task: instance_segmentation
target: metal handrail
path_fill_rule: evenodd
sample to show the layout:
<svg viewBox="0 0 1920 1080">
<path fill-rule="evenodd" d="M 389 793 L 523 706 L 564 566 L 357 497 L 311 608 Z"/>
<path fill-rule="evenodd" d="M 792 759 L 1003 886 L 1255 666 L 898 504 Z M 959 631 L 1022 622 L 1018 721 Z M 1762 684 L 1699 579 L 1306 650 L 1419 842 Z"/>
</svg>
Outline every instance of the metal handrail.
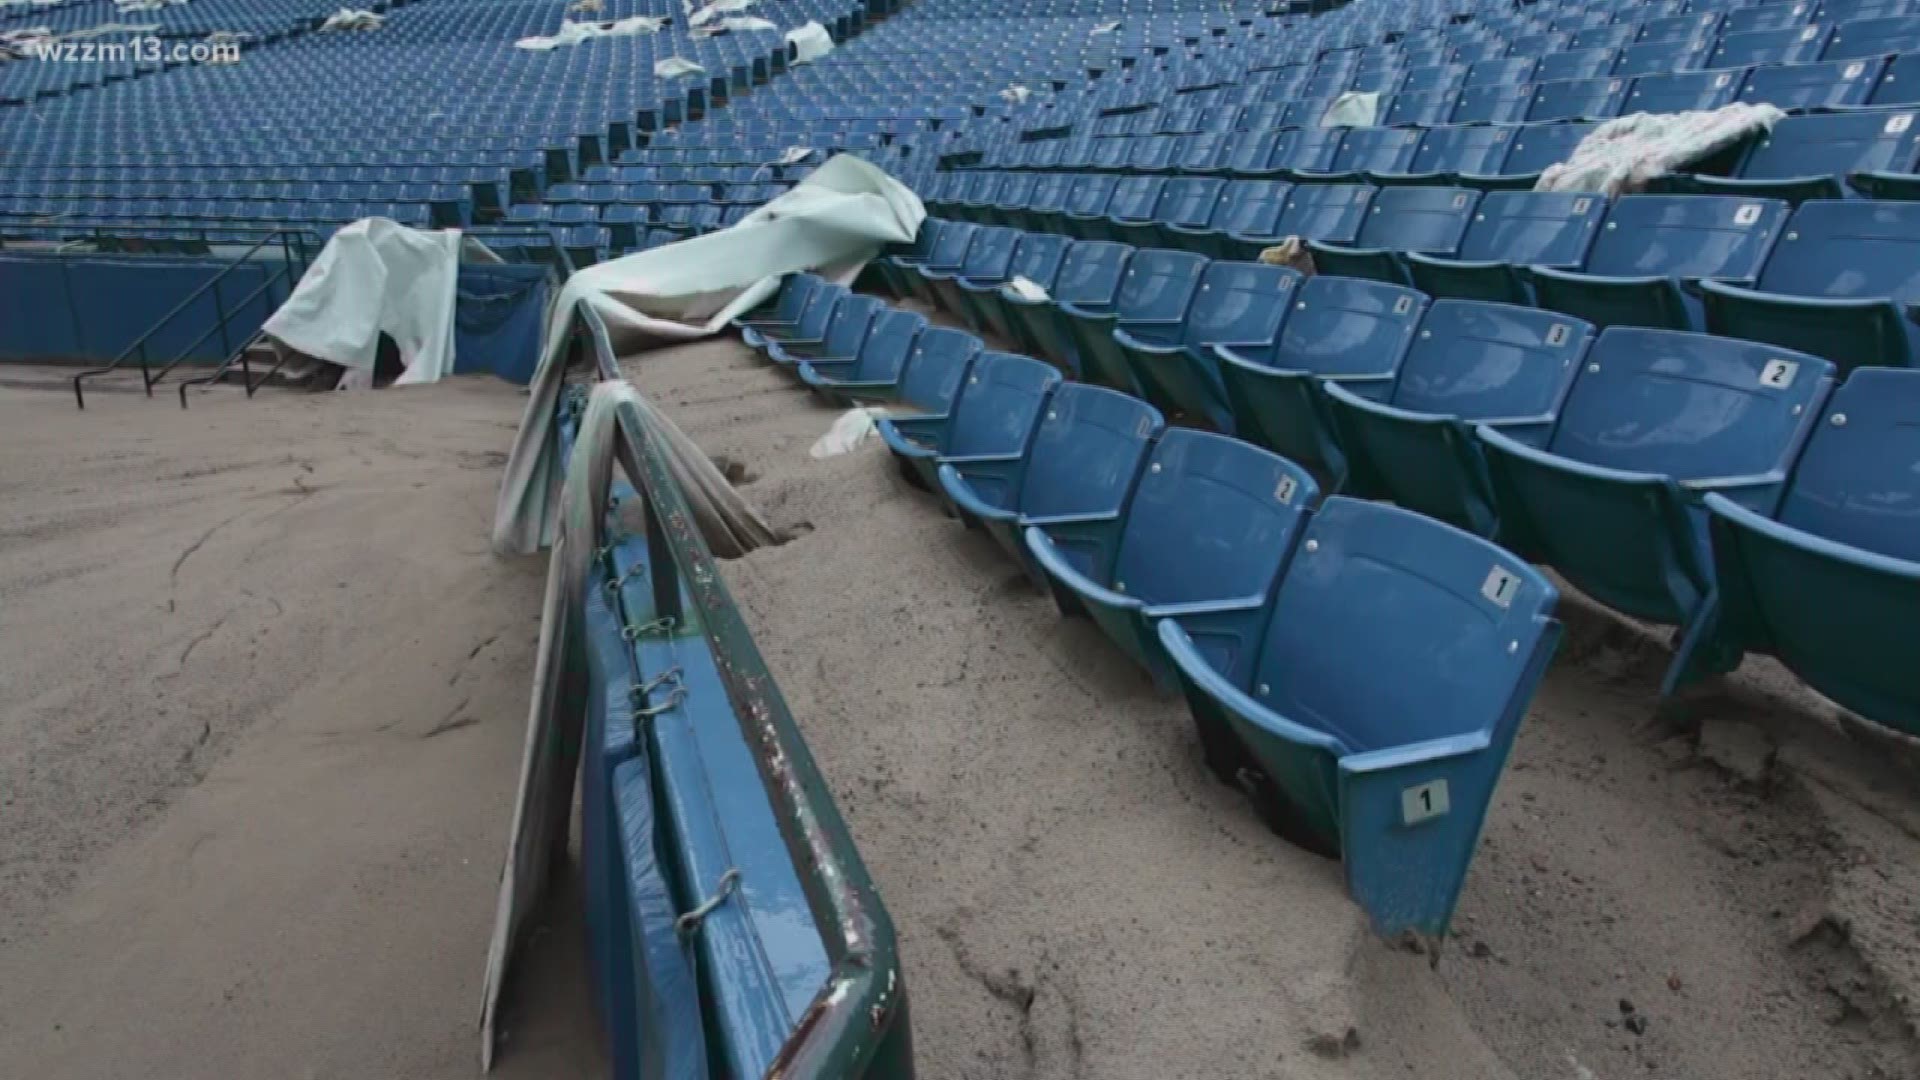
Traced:
<svg viewBox="0 0 1920 1080">
<path fill-rule="evenodd" d="M 832 964 L 830 975 L 767 1070 L 767 1077 L 808 1078 L 911 1074 L 911 1047 L 907 1005 L 895 929 L 826 783 L 716 566 L 715 560 L 673 477 L 666 458 L 631 404 L 618 409 L 617 457 L 646 504 L 646 537 L 649 550 L 670 556 L 649 559 L 659 615 L 679 617 L 683 583 L 733 708 L 754 755 Z M 576 342 L 602 378 L 617 378 L 620 373 L 605 324 L 588 302 L 575 304 Z"/>
<path fill-rule="evenodd" d="M 224 334 L 228 317 L 217 289 L 218 282 L 248 262 L 252 255 L 276 239 L 282 244 L 283 268 L 290 272 L 296 248 L 301 251 L 303 263 L 305 230 L 283 230 L 268 233 L 193 291 L 106 365 L 79 373 L 74 377 L 73 384 L 78 408 L 85 409 L 83 386 L 85 380 L 109 373 L 132 356 L 138 356 L 145 390 L 149 398 L 157 379 L 152 375 L 146 352 L 148 340 L 213 288 L 218 310 L 217 328 Z"/>
</svg>

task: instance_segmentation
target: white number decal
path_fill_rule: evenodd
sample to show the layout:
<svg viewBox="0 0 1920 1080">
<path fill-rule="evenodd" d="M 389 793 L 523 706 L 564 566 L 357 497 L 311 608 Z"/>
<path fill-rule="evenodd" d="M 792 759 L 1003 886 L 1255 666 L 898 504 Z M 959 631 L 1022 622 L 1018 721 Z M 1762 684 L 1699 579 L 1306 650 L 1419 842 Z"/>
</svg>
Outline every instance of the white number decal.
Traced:
<svg viewBox="0 0 1920 1080">
<path fill-rule="evenodd" d="M 1402 790 L 1403 825 L 1411 825 L 1448 814 L 1450 807 L 1448 783 L 1444 778 Z"/>
<path fill-rule="evenodd" d="M 1761 385 L 1773 388 L 1785 388 L 1791 385 L 1798 368 L 1797 362 L 1781 359 L 1771 359 L 1763 367 L 1760 379 Z"/>
<path fill-rule="evenodd" d="M 1520 582 L 1518 577 L 1503 567 L 1497 565 L 1492 567 L 1482 586 L 1482 594 L 1497 606 L 1503 609 L 1509 607 L 1519 587 Z"/>
</svg>

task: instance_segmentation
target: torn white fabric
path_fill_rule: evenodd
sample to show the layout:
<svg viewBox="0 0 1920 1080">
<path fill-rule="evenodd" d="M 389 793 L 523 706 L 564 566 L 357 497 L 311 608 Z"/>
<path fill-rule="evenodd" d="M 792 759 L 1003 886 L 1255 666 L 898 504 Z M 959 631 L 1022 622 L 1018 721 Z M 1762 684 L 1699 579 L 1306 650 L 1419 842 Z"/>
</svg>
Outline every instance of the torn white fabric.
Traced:
<svg viewBox="0 0 1920 1080">
<path fill-rule="evenodd" d="M 563 22 L 560 32 L 550 37 L 532 36 L 514 41 L 515 48 L 537 51 L 548 51 L 560 47 L 570 47 L 590 39 L 655 33 L 668 22 L 665 18 L 636 16 L 609 23 L 583 22 Z"/>
<path fill-rule="evenodd" d="M 1044 302 L 1050 299 L 1048 292 L 1043 286 L 1021 275 L 1016 275 L 1001 286 L 1003 292 L 1029 302 Z"/>
<path fill-rule="evenodd" d="M 336 31 L 345 30 L 366 31 L 382 29 L 385 20 L 381 15 L 365 10 L 346 8 L 341 8 L 327 18 L 318 30 L 323 31 Z"/>
<path fill-rule="evenodd" d="M 767 19 L 749 16 L 747 17 L 734 17 L 721 20 L 719 24 L 721 28 L 731 32 L 758 31 L 775 31 L 779 29 L 778 25 Z"/>
<path fill-rule="evenodd" d="M 791 63 L 796 64 L 809 63 L 832 52 L 835 46 L 830 33 L 817 21 L 809 21 L 803 25 L 788 31 L 784 39 L 795 47 L 796 54 Z"/>
<path fill-rule="evenodd" d="M 848 453 L 859 447 L 877 432 L 877 422 L 889 415 L 888 409 L 868 407 L 848 410 L 837 417 L 827 432 L 810 447 L 809 456 L 814 459 L 823 459 Z"/>
<path fill-rule="evenodd" d="M 700 64 L 675 56 L 661 59 L 654 64 L 653 73 L 658 78 L 669 79 L 691 74 L 700 74 L 706 71 Z"/>
<path fill-rule="evenodd" d="M 834 280 L 849 281 L 886 244 L 912 242 L 925 218 L 925 208 L 912 191 L 870 163 L 848 154 L 828 160 L 797 186 L 727 229 L 598 264 L 574 274 L 562 290 L 548 325 L 542 356 L 496 506 L 492 545 L 501 554 L 523 554 L 536 550 L 551 537 L 558 489 L 557 463 L 552 460 L 547 432 L 560 388 L 559 374 L 576 305 L 585 301 L 603 318 L 615 348 L 623 355 L 710 335 L 724 329 L 730 320 L 774 295 L 783 274 L 810 269 Z"/>
<path fill-rule="evenodd" d="M 1018 84 L 1012 84 L 997 93 L 1000 98 L 1013 104 L 1025 103 L 1031 93 L 1028 87 Z"/>
<path fill-rule="evenodd" d="M 745 10 L 754 5 L 758 0 L 715 0 L 713 2 L 692 12 L 689 18 L 689 25 L 696 27 L 703 26 L 720 15 Z"/>
<path fill-rule="evenodd" d="M 566 14 L 599 14 L 605 9 L 602 0 L 570 0 L 565 9 Z"/>
<path fill-rule="evenodd" d="M 455 306 L 461 233 L 457 230 L 420 231 L 384 218 L 367 218 L 352 223 L 335 232 L 288 299 L 261 327 L 265 333 L 301 353 L 352 369 L 350 384 L 367 384 L 372 376 L 380 334 L 384 332 L 396 342 L 405 369 L 397 384 L 432 382 L 452 372 Z"/>
<path fill-rule="evenodd" d="M 1643 190 L 1650 181 L 1680 170 L 1745 139 L 1770 130 L 1786 114 L 1772 105 L 1737 103 L 1715 110 L 1660 114 L 1637 113 L 1602 123 L 1582 139 L 1568 160 L 1545 168 L 1534 189 L 1541 191 L 1602 192 L 1611 197 Z"/>
<path fill-rule="evenodd" d="M 1099 36 L 1113 33 L 1122 27 L 1122 23 L 1118 21 L 1105 23 L 1096 25 L 1090 32 L 1089 36 Z"/>
<path fill-rule="evenodd" d="M 1350 91 L 1339 94 L 1322 115 L 1320 127 L 1372 127 L 1377 123 L 1380 94 L 1376 92 L 1358 92 Z"/>
</svg>

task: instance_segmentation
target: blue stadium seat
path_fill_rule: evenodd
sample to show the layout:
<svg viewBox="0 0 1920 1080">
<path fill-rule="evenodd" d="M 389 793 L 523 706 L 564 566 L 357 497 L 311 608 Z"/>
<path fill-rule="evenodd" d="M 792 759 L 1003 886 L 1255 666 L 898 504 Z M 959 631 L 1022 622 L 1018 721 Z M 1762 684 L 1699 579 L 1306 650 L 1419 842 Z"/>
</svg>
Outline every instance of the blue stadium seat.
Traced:
<svg viewBox="0 0 1920 1080">
<path fill-rule="evenodd" d="M 1846 196 L 1845 180 L 1850 174 L 1880 171 L 1911 174 L 1920 163 L 1920 125 L 1915 125 L 1916 113 L 1911 111 L 1864 112 L 1786 117 L 1748 148 L 1738 166 L 1735 179 L 1696 175 L 1689 183 L 1691 189 L 1714 193 L 1745 195 L 1799 202 L 1808 199 L 1838 199 Z"/>
<path fill-rule="evenodd" d="M 1632 78 L 1661 73 L 1696 70 L 1702 66 L 1708 55 L 1711 40 L 1679 39 L 1636 44 L 1622 48 L 1611 74 L 1616 78 Z M 1747 66 L 1743 63 L 1725 65 L 1716 63 L 1716 66 Z"/>
<path fill-rule="evenodd" d="M 947 415 L 975 357 L 983 351 L 983 343 L 973 335 L 955 328 L 928 326 L 918 333 L 891 401 L 927 415 Z"/>
<path fill-rule="evenodd" d="M 1636 113 L 1669 113 L 1717 109 L 1732 101 L 1741 88 L 1745 71 L 1718 71 L 1677 72 L 1643 75 L 1634 79 L 1621 108 L 1621 115 Z"/>
<path fill-rule="evenodd" d="M 734 327 L 743 329 L 749 327 L 764 329 L 773 327 L 790 328 L 800 320 L 808 298 L 815 289 L 827 283 L 815 274 L 803 273 L 788 274 L 783 280 L 780 289 L 769 302 L 733 320 Z"/>
<path fill-rule="evenodd" d="M 769 359 L 781 364 L 797 364 L 803 360 L 826 361 L 851 361 L 855 359 L 875 317 L 887 308 L 883 300 L 872 296 L 848 295 L 840 299 L 822 335 L 817 339 L 790 338 L 771 340 L 765 353 Z"/>
<path fill-rule="evenodd" d="M 1196 292 L 1207 260 L 1198 254 L 1160 249 L 1137 250 L 1125 269 L 1111 307 L 1086 307 L 1063 299 L 1056 307 L 1065 331 L 1072 335 L 1078 378 L 1137 396 L 1144 396 L 1115 336 L 1125 330 L 1129 340 L 1152 345 L 1177 346 L 1185 315 Z"/>
<path fill-rule="evenodd" d="M 824 335 L 840 300 L 849 294 L 843 286 L 820 282 L 809 290 L 800 313 L 791 323 L 780 322 L 748 323 L 741 328 L 744 343 L 764 354 L 777 341 L 819 341 Z"/>
<path fill-rule="evenodd" d="M 1516 129 L 1513 144 L 1496 175 L 1483 180 L 1478 177 L 1462 177 L 1462 182 L 1477 186 L 1497 180 L 1531 189 L 1541 172 L 1549 166 L 1569 159 L 1581 141 L 1598 125 L 1587 122 L 1561 122 L 1540 124 L 1527 124 Z"/>
<path fill-rule="evenodd" d="M 920 272 L 927 286 L 943 308 L 963 317 L 969 326 L 977 331 L 980 327 L 977 314 L 968 303 L 969 291 L 961 286 L 968 281 L 994 285 L 1004 281 L 1016 244 L 1025 234 L 1016 229 L 985 225 L 977 227 L 961 264 L 950 272 L 935 266 L 932 259 Z"/>
<path fill-rule="evenodd" d="M 1020 223 L 1016 213 L 1030 202 L 1037 188 L 1047 177 L 1030 173 L 1017 173 L 1007 178 L 1003 183 L 993 203 L 978 206 L 973 219 L 984 224 L 1019 228 Z"/>
<path fill-rule="evenodd" d="M 1611 47 L 1601 48 L 1581 48 L 1548 54 L 1542 57 L 1532 81 L 1536 83 L 1589 80 L 1610 75 L 1618 59 L 1617 50 Z"/>
<path fill-rule="evenodd" d="M 969 304 L 982 320 L 986 328 L 1002 340 L 1017 343 L 1019 352 L 1037 356 L 1045 355 L 1041 341 L 1030 340 L 1025 323 L 1014 315 L 1013 304 L 1003 286 L 989 286 L 963 278 L 959 282 Z M 1052 291 L 1066 253 L 1074 242 L 1067 237 L 1045 233 L 1021 233 L 1007 270 L 1006 281 L 1023 278 L 1044 290 Z"/>
<path fill-rule="evenodd" d="M 1108 206 L 1105 222 L 1092 225 L 1089 230 L 1101 234 L 1089 238 L 1111 240 L 1141 246 L 1153 246 L 1159 235 L 1155 219 L 1155 211 L 1167 182 L 1164 176 L 1127 176 L 1118 182 Z"/>
<path fill-rule="evenodd" d="M 1288 182 L 1271 180 L 1233 180 L 1221 190 L 1221 202 L 1206 230 L 1169 225 L 1166 231 L 1187 239 L 1178 246 L 1217 258 L 1231 258 L 1250 249 L 1257 250 L 1269 245 L 1278 233 L 1280 218 L 1286 212 L 1294 187 Z"/>
<path fill-rule="evenodd" d="M 1894 56 L 1886 61 L 1868 101 L 1875 105 L 1892 106 L 1920 104 L 1920 52 L 1909 52 Z M 1866 62 L 1870 65 L 1878 64 L 1876 60 L 1867 57 Z"/>
<path fill-rule="evenodd" d="M 1462 176 L 1498 172 L 1511 147 L 1515 128 L 1495 125 L 1449 125 L 1427 128 L 1405 175 L 1377 174 L 1371 178 L 1379 184 L 1413 183 L 1460 183 Z"/>
<path fill-rule="evenodd" d="M 1374 195 L 1362 226 L 1352 245 L 1334 244 L 1311 238 L 1307 241 L 1317 272 L 1405 284 L 1410 281 L 1401 252 L 1419 252 L 1447 256 L 1456 253 L 1480 199 L 1480 192 L 1469 188 L 1407 186 L 1383 188 Z"/>
<path fill-rule="evenodd" d="M 1644 195 L 1623 197 L 1614 203 L 1580 273 L 1537 266 L 1531 272 L 1538 304 L 1570 314 L 1602 328 L 1619 325 L 1691 330 L 1701 325 L 1692 291 L 1703 278 L 1753 281 L 1782 230 L 1789 208 L 1782 201 L 1754 198 Z"/>
<path fill-rule="evenodd" d="M 1368 184 L 1299 184 L 1287 193 L 1286 201 L 1273 227 L 1272 238 L 1262 238 L 1248 234 L 1235 233 L 1230 237 L 1235 242 L 1224 255 L 1250 261 L 1257 258 L 1260 249 L 1270 245 L 1274 238 L 1292 235 L 1336 243 L 1352 243 L 1364 223 L 1376 189 Z"/>
<path fill-rule="evenodd" d="M 1348 129 L 1325 173 L 1300 174 L 1297 179 L 1318 182 L 1354 183 L 1371 172 L 1402 172 L 1407 168 L 1419 143 L 1421 132 L 1415 129 L 1382 127 Z"/>
<path fill-rule="evenodd" d="M 873 264 L 890 293 L 898 297 L 908 297 L 915 294 L 909 279 L 918 277 L 912 269 L 924 262 L 942 232 L 947 228 L 958 224 L 931 217 L 923 220 L 911 244 L 894 245 L 884 252 Z"/>
<path fill-rule="evenodd" d="M 1376 398 L 1385 397 L 1428 304 L 1427 296 L 1410 289 L 1383 283 L 1315 275 L 1297 289 L 1279 337 L 1271 346 L 1214 349 L 1238 436 L 1274 450 L 1314 470 L 1329 491 L 1341 491 L 1348 481 L 1349 467 L 1327 418 L 1320 387 L 1321 380 L 1349 382 L 1357 393 Z"/>
<path fill-rule="evenodd" d="M 1526 268 L 1536 266 L 1573 270 L 1583 265 L 1609 205 L 1602 196 L 1568 192 L 1492 191 L 1483 197 L 1453 259 L 1413 251 L 1404 257 L 1412 284 L 1431 296 L 1494 301 L 1525 305 L 1533 301 Z"/>
<path fill-rule="evenodd" d="M 1920 203 L 1855 201 L 1808 201 L 1797 210 L 1751 288 L 1703 282 L 1708 327 L 1713 331 L 1806 352 L 1833 361 L 1844 373 L 1859 365 L 1913 366 L 1920 355 L 1920 340 L 1910 314 L 1920 297 Z"/>
<path fill-rule="evenodd" d="M 1833 367 L 1822 360 L 1760 344 L 1695 334 L 1615 326 L 1596 339 L 1546 438 L 1531 445 L 1483 424 L 1478 429 L 1498 507 L 1502 543 L 1558 570 L 1588 595 L 1632 617 L 1679 626 L 1689 634 L 1712 585 L 1700 499 L 1716 491 L 1761 514 L 1773 512 L 1792 462 L 1815 420 L 1830 386 Z"/>
<path fill-rule="evenodd" d="M 938 492 L 937 469 L 941 463 L 969 464 L 977 459 L 1024 453 L 1046 400 L 1062 380 L 1059 371 L 1035 359 L 999 352 L 977 352 L 946 413 L 883 418 L 876 427 L 909 481 L 926 490 Z"/>
<path fill-rule="evenodd" d="M 1077 178 L 1060 215 L 1052 222 L 1048 231 L 1063 232 L 1081 240 L 1111 240 L 1104 227 L 1108 207 L 1120 178 L 1110 174 L 1090 174 Z"/>
<path fill-rule="evenodd" d="M 1588 119 L 1607 119 L 1619 116 L 1629 80 L 1622 78 L 1597 78 L 1540 83 L 1536 85 L 1524 118 L 1530 123 Z"/>
<path fill-rule="evenodd" d="M 1008 208 L 1000 216 L 1006 219 L 1005 224 L 1031 232 L 1064 231 L 1054 228 L 1053 216 L 1063 211 L 1076 177 L 1063 173 L 1048 173 L 1039 179 L 1024 207 Z"/>
<path fill-rule="evenodd" d="M 1748 104 L 1771 104 L 1784 110 L 1823 110 L 1865 104 L 1879 83 L 1885 62 L 1882 57 L 1862 59 L 1759 66 L 1749 70 L 1737 99 Z"/>
<path fill-rule="evenodd" d="M 1088 314 L 1111 311 L 1135 249 L 1127 245 L 1084 241 L 1073 243 L 1064 256 L 1048 300 L 1027 302 L 1003 290 L 1001 297 L 1010 315 L 1019 326 L 1022 338 L 1039 346 L 1034 355 L 1044 357 L 1077 377 L 1081 370 L 1077 339 L 1067 327 L 1067 318 L 1059 310 L 1064 303 Z"/>
<path fill-rule="evenodd" d="M 933 285 L 936 280 L 949 279 L 961 271 L 974 238 L 983 227 L 971 223 L 949 221 L 938 233 L 923 259 L 907 268 L 900 276 L 912 296 L 931 306 L 939 306 L 939 297 Z"/>
<path fill-rule="evenodd" d="M 1835 25 L 1820 59 L 1850 59 L 1920 51 L 1920 15 L 1904 14 L 1880 18 L 1856 19 Z"/>
<path fill-rule="evenodd" d="M 1029 528 L 1057 529 L 1062 537 L 1085 537 L 1085 543 L 1063 543 L 1077 557 L 1090 558 L 1099 554 L 1098 536 L 1114 534 L 1149 450 L 1166 425 L 1160 414 L 1147 403 L 1116 391 L 1073 382 L 1060 387 L 1047 402 L 1027 452 L 1015 459 L 1004 456 L 946 460 L 938 469 L 938 482 L 967 524 L 983 528 L 1019 562 L 1039 589 L 1048 590 L 1048 577 L 1029 553 L 1022 534 Z"/>
<path fill-rule="evenodd" d="M 1054 582 L 1054 596 L 1064 614 L 1089 614 L 1108 636 L 1163 686 L 1173 686 L 1174 676 L 1154 630 L 1154 622 L 1175 615 L 1191 620 L 1191 633 L 1220 665 L 1236 671 L 1249 670 L 1260 635 L 1259 617 L 1308 511 L 1319 499 L 1315 481 L 1297 464 L 1236 439 L 1183 428 L 1170 428 L 1158 439 L 1117 528 L 1105 520 L 1086 530 L 1061 524 L 1030 528 L 1024 533 L 1029 553 Z"/>
<path fill-rule="evenodd" d="M 1507 753 L 1559 639 L 1556 589 L 1533 567 L 1483 540 L 1397 507 L 1331 497 L 1312 515 L 1266 612 L 1257 650 L 1222 663 L 1205 620 L 1176 615 L 1159 623 L 1159 638 L 1174 663 L 1214 771 L 1232 784 L 1248 787 L 1271 827 L 1308 847 L 1340 856 L 1350 893 L 1383 937 L 1417 933 L 1436 951 L 1444 939 Z"/>
<path fill-rule="evenodd" d="M 1223 193 L 1229 181 L 1215 177 L 1177 177 L 1167 181 L 1154 214 L 1156 230 L 1154 242 L 1149 246 L 1188 247 L 1186 233 L 1200 234 L 1206 230 L 1223 201 Z"/>
<path fill-rule="evenodd" d="M 899 309 L 887 309 L 876 314 L 855 358 L 847 360 L 821 359 L 802 361 L 796 371 L 801 380 L 828 402 L 843 407 L 890 399 L 898 393 L 900 380 L 919 335 L 928 325 L 920 314 Z"/>
<path fill-rule="evenodd" d="M 1437 299 L 1421 322 L 1420 333 L 1400 366 L 1390 392 L 1376 399 L 1354 393 L 1338 382 L 1326 383 L 1327 402 L 1345 454 L 1394 503 L 1429 515 L 1479 535 L 1497 539 L 1498 515 L 1473 425 L 1483 423 L 1527 445 L 1542 445 L 1594 333 L 1589 325 L 1556 313 L 1505 304 Z"/>
<path fill-rule="evenodd" d="M 1523 121 L 1534 95 L 1535 84 L 1520 84 L 1473 87 L 1460 90 L 1454 107 L 1446 121 L 1451 124 L 1507 124 Z"/>
<path fill-rule="evenodd" d="M 1125 328 L 1116 328 L 1112 337 L 1148 399 L 1165 411 L 1183 413 L 1230 434 L 1235 430 L 1214 350 L 1218 346 L 1266 347 L 1275 340 L 1301 276 L 1295 270 L 1271 265 L 1217 261 L 1205 267 L 1191 305 L 1180 328 L 1177 341 L 1143 341 Z"/>
<path fill-rule="evenodd" d="M 1829 39 L 1831 28 L 1820 23 L 1769 30 L 1761 30 L 1726 34 L 1722 36 L 1710 57 L 1711 66 L 1717 68 L 1735 68 L 1759 65 L 1804 63 L 1820 59 Z"/>
<path fill-rule="evenodd" d="M 1667 680 L 1672 689 L 1712 672 L 1732 670 L 1746 651 L 1773 654 L 1811 686 L 1848 709 L 1909 736 L 1920 735 L 1920 682 L 1913 677 L 1912 651 L 1920 602 L 1920 429 L 1920 372 L 1862 368 L 1835 390 L 1810 437 L 1775 514 L 1761 513 L 1714 493 L 1706 497 L 1717 590 L 1699 636 L 1684 643 Z"/>
</svg>

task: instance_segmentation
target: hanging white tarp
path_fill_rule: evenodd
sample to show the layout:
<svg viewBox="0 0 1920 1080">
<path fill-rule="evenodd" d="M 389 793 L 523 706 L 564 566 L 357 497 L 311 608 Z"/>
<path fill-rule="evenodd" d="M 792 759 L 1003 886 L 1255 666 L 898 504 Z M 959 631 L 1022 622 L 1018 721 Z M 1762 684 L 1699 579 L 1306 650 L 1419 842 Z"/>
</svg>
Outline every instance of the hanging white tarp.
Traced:
<svg viewBox="0 0 1920 1080">
<path fill-rule="evenodd" d="M 795 47 L 796 54 L 791 63 L 798 64 L 807 63 L 831 53 L 835 47 L 830 33 L 818 21 L 810 21 L 803 25 L 788 31 L 784 38 Z"/>
<path fill-rule="evenodd" d="M 381 332 L 395 340 L 405 369 L 397 384 L 432 382 L 453 371 L 454 320 L 461 235 L 457 230 L 420 231 L 382 217 L 353 222 L 335 233 L 284 304 L 263 324 L 264 333 L 301 353 L 351 369 L 344 386 L 371 384 Z"/>
<path fill-rule="evenodd" d="M 550 426 L 562 383 L 562 359 L 576 303 L 584 301 L 603 319 L 616 350 L 625 354 L 711 335 L 773 294 L 784 274 L 808 269 L 838 280 L 849 280 L 886 244 L 912 242 L 925 217 L 925 209 L 915 193 L 871 164 L 846 154 L 830 159 L 793 190 L 763 206 L 731 228 L 596 265 L 576 273 L 564 287 L 547 330 L 543 352 L 496 507 L 493 546 L 500 554 L 532 553 L 551 537 L 560 469 L 551 452 Z"/>
<path fill-rule="evenodd" d="M 558 34 L 551 36 L 532 36 L 514 41 L 515 48 L 536 51 L 549 51 L 558 47 L 571 46 L 599 37 L 613 37 L 655 33 L 668 21 L 663 18 L 636 16 L 608 23 L 584 22 L 564 22 Z"/>
</svg>

